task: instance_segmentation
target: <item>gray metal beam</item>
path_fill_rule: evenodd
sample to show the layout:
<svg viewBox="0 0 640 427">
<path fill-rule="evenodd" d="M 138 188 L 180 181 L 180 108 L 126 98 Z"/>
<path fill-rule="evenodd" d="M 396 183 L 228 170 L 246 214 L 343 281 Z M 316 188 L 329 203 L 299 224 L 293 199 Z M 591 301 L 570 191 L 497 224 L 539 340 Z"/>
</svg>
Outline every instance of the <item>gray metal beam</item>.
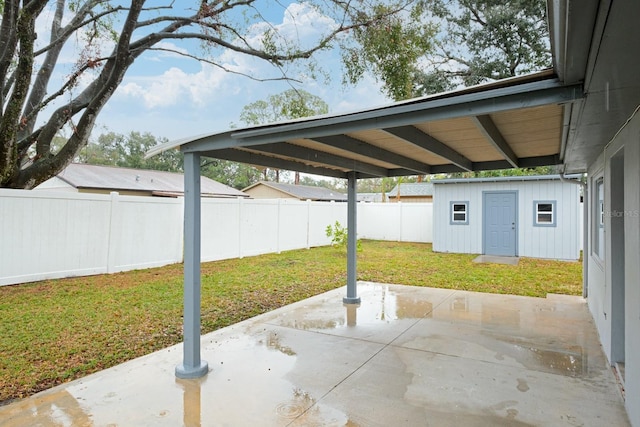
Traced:
<svg viewBox="0 0 640 427">
<path fill-rule="evenodd" d="M 348 199 L 347 203 L 348 207 L 347 224 L 347 295 L 343 299 L 343 303 L 348 304 L 360 304 L 360 299 L 357 295 L 357 259 L 356 255 L 357 247 L 357 176 L 356 172 L 348 172 Z"/>
<path fill-rule="evenodd" d="M 382 129 L 385 131 L 414 145 L 448 160 L 455 165 L 467 171 L 472 171 L 472 162 L 464 156 L 444 144 L 432 136 L 421 131 L 413 126 L 403 126 L 399 127 Z"/>
<path fill-rule="evenodd" d="M 519 168 L 519 160 L 489 115 L 479 115 L 471 118 L 474 122 L 480 131 L 484 134 L 487 139 L 502 156 L 515 168 Z"/>
<path fill-rule="evenodd" d="M 273 144 L 250 146 L 251 150 L 298 159 L 303 162 L 306 161 L 321 163 L 332 166 L 369 174 L 376 176 L 383 177 L 388 176 L 388 172 L 385 168 L 357 160 L 313 149 L 285 143 Z"/>
<path fill-rule="evenodd" d="M 421 162 L 415 160 L 384 149 L 364 142 L 346 135 L 333 135 L 313 138 L 314 141 L 337 148 L 350 151 L 350 152 L 366 156 L 374 159 L 392 163 L 402 168 L 412 170 L 419 174 L 430 174 L 430 166 Z"/>
<path fill-rule="evenodd" d="M 256 153 L 232 149 L 222 149 L 213 151 L 203 152 L 203 155 L 208 157 L 239 162 L 258 166 L 262 166 L 319 175 L 345 179 L 347 178 L 347 173 L 340 170 L 314 166 L 304 164 L 299 162 L 271 157 Z M 373 176 L 366 174 L 366 178 L 377 177 L 377 175 Z"/>
<path fill-rule="evenodd" d="M 184 337 L 183 348 L 183 363 L 175 368 L 175 375 L 179 378 L 189 379 L 202 377 L 208 373 L 208 365 L 206 361 L 202 361 L 200 353 L 201 293 L 201 276 L 200 271 L 201 253 L 201 200 L 200 177 L 200 158 L 198 154 L 188 153 L 184 157 L 184 300 L 183 333 Z"/>
<path fill-rule="evenodd" d="M 542 166 L 547 166 L 560 165 L 561 161 L 557 155 L 549 155 L 547 156 L 519 158 L 520 168 L 532 168 Z M 473 165 L 473 171 L 509 169 L 513 167 L 507 160 L 498 160 L 496 161 L 474 162 Z M 446 165 L 434 165 L 432 168 L 434 174 L 442 173 L 466 172 L 457 166 L 450 164 Z M 394 176 L 393 171 L 390 171 L 390 176 Z"/>
</svg>

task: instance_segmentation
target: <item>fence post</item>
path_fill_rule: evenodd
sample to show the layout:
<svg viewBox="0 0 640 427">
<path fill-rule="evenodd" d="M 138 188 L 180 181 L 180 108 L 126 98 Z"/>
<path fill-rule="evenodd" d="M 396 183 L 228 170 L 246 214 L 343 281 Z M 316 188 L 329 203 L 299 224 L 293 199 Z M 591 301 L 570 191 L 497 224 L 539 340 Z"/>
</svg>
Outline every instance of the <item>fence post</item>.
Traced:
<svg viewBox="0 0 640 427">
<path fill-rule="evenodd" d="M 120 228 L 119 192 L 110 192 L 110 204 L 109 227 L 109 232 L 107 253 L 106 268 L 107 273 L 115 273 L 115 259 L 118 252 L 118 243 L 116 233 Z"/>
<path fill-rule="evenodd" d="M 311 220 L 311 199 L 306 199 L 307 205 L 307 228 L 306 245 L 306 249 L 310 249 L 310 240 Z"/>
<path fill-rule="evenodd" d="M 242 237 L 243 239 L 242 232 L 243 226 L 242 221 L 243 211 L 243 207 L 244 201 L 242 197 L 238 197 L 237 199 L 238 203 L 238 258 L 241 259 L 243 258 L 242 245 Z"/>
<path fill-rule="evenodd" d="M 281 228 L 280 226 L 281 220 L 281 203 L 282 199 L 278 197 L 277 202 L 277 214 L 276 223 L 277 221 L 276 228 L 276 253 L 279 254 L 281 253 L 280 246 L 281 235 L 280 237 Z"/>
</svg>

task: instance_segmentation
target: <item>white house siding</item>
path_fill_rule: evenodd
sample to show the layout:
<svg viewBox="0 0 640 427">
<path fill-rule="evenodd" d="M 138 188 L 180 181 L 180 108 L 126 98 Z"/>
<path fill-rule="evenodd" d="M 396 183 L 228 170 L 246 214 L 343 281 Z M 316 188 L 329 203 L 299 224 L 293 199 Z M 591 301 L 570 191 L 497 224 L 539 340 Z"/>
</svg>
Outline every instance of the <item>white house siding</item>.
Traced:
<svg viewBox="0 0 640 427">
<path fill-rule="evenodd" d="M 550 179 L 546 180 L 507 181 L 467 183 L 463 182 L 435 184 L 433 249 L 438 252 L 483 253 L 483 192 L 492 191 L 515 191 L 517 195 L 518 222 L 517 239 L 517 256 L 570 260 L 578 260 L 580 254 L 579 185 Z M 534 201 L 549 201 L 556 201 L 556 227 L 534 227 Z M 469 225 L 450 225 L 450 202 L 458 202 L 469 201 Z"/>
<path fill-rule="evenodd" d="M 589 166 L 589 230 L 585 253 L 588 275 L 587 279 L 588 304 L 598 330 L 603 348 L 612 365 L 622 357 L 625 363 L 625 403 L 632 426 L 640 426 L 640 333 L 640 249 L 640 115 L 636 114 L 607 146 L 601 156 Z M 595 207 L 595 182 L 601 175 L 604 179 L 604 260 L 596 255 L 594 236 L 595 224 L 599 220 Z M 624 182 L 622 192 L 616 174 L 623 167 Z M 623 228 L 616 233 L 614 227 L 623 221 Z M 622 156 L 622 161 L 618 163 L 614 161 Z"/>
</svg>

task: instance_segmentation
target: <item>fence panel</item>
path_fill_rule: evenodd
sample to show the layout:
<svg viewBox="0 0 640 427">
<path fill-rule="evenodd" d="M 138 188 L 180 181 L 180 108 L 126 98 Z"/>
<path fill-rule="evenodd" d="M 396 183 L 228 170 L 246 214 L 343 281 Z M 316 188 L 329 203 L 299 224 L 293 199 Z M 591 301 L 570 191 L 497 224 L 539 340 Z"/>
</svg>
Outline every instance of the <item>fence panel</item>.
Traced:
<svg viewBox="0 0 640 427">
<path fill-rule="evenodd" d="M 0 191 L 0 285 L 12 284 L 47 279 L 121 271 L 165 265 L 183 261 L 183 199 L 176 199 L 110 195 L 99 195 L 42 191 L 4 190 Z M 325 233 L 326 227 L 337 221 L 346 226 L 348 204 L 278 199 L 202 199 L 202 261 L 211 261 L 326 245 L 331 242 Z M 431 241 L 431 204 L 381 204 L 358 203 L 358 233 L 360 238 L 426 242 Z"/>
<path fill-rule="evenodd" d="M 109 245 L 108 272 L 113 272 L 161 266 L 182 261 L 183 227 L 183 205 L 182 200 L 167 198 L 156 198 L 129 196 L 122 196 L 112 193 L 112 212 Z"/>
<path fill-rule="evenodd" d="M 108 255 L 109 233 L 109 224 L 111 213 L 111 198 L 107 195 L 93 195 L 89 196 L 66 193 L 35 192 L 23 190 L 4 190 L 0 191 L 0 285 L 28 282 L 52 278 L 97 274 L 107 272 L 106 262 Z"/>
<path fill-rule="evenodd" d="M 240 225 L 240 217 L 241 201 L 234 199 L 202 199 L 201 218 L 202 223 L 201 234 L 201 256 L 203 261 L 212 261 L 224 259 L 237 258 L 241 256 L 240 249 L 240 236 L 238 232 Z"/>
</svg>

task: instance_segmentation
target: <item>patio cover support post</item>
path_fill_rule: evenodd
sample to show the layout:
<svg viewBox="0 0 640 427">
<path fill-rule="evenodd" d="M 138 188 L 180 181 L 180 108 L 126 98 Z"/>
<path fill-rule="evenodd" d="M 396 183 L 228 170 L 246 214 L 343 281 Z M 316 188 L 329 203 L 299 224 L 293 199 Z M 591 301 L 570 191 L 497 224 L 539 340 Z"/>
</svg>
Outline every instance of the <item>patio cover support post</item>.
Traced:
<svg viewBox="0 0 640 427">
<path fill-rule="evenodd" d="M 175 373 L 178 378 L 188 379 L 201 377 L 208 373 L 208 363 L 201 360 L 200 353 L 201 291 L 201 275 L 200 271 L 201 253 L 201 199 L 200 176 L 200 155 L 195 153 L 184 153 L 184 315 L 183 320 L 184 324 L 183 363 L 175 368 Z"/>
<path fill-rule="evenodd" d="M 343 298 L 343 303 L 348 304 L 360 304 L 360 299 L 357 295 L 357 268 L 356 261 L 357 239 L 357 187 L 356 171 L 351 171 L 347 173 L 348 179 L 348 199 L 347 204 L 348 206 L 347 227 L 348 238 L 347 243 L 347 296 Z"/>
</svg>

